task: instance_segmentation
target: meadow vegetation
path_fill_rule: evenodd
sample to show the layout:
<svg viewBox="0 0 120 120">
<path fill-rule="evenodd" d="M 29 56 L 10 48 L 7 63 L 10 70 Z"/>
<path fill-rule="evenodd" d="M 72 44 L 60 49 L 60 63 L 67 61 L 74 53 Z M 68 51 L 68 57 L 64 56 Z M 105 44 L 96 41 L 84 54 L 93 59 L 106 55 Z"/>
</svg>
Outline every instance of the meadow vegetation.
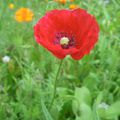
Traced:
<svg viewBox="0 0 120 120">
<path fill-rule="evenodd" d="M 76 0 L 62 4 L 55 1 L 45 0 L 0 0 L 0 120 L 120 120 L 120 0 Z M 59 75 L 57 83 L 57 94 L 55 100 L 51 109 L 48 108 L 50 104 L 53 96 L 54 82 L 55 78 L 60 62 L 61 61 L 54 56 L 44 48 L 37 44 L 34 37 L 34 33 L 33 28 L 37 21 L 48 11 L 54 9 L 69 9 L 70 4 L 74 4 L 86 10 L 95 16 L 99 24 L 100 28 L 100 33 L 99 40 L 94 48 L 89 55 L 78 61 L 73 60 L 72 58 L 68 56 L 64 59 Z M 28 8 L 32 11 L 34 15 L 32 21 L 26 22 L 19 22 L 15 19 L 15 15 L 16 11 L 23 7 Z M 9 56 L 10 59 L 8 63 L 3 60 L 4 56 Z M 8 6 L 12 3 L 14 6 L 12 7 Z"/>
</svg>

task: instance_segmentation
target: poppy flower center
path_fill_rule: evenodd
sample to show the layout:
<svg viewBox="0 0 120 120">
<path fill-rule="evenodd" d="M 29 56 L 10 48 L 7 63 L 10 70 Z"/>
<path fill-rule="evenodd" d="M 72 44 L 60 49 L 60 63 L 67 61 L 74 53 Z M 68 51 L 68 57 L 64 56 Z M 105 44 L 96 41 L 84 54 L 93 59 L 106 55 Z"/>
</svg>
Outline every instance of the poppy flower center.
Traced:
<svg viewBox="0 0 120 120">
<path fill-rule="evenodd" d="M 69 49 L 70 47 L 74 47 L 75 45 L 75 39 L 74 35 L 70 33 L 71 34 L 63 32 L 60 32 L 56 34 L 56 38 L 55 39 L 54 44 L 58 44 L 62 46 L 61 47 L 64 49 Z"/>
<path fill-rule="evenodd" d="M 64 37 L 60 39 L 60 44 L 63 45 L 68 45 L 69 41 L 70 40 L 66 37 Z"/>
</svg>

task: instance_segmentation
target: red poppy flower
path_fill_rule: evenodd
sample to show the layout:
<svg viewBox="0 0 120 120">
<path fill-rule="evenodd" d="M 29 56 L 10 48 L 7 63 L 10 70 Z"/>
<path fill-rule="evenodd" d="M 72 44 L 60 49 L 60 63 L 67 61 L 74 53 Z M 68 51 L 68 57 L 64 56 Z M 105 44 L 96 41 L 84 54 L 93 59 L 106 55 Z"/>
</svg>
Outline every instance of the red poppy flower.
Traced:
<svg viewBox="0 0 120 120">
<path fill-rule="evenodd" d="M 51 52 L 57 57 L 62 60 L 65 56 L 70 55 L 71 55 L 73 59 L 79 60 L 80 59 L 85 55 L 90 53 L 91 49 L 93 49 L 94 46 L 98 39 L 99 29 L 99 27 L 94 17 L 82 9 L 77 9 L 73 10 L 54 10 L 50 11 L 43 17 L 42 17 L 34 27 L 34 34 L 37 42 L 46 48 Z"/>
</svg>

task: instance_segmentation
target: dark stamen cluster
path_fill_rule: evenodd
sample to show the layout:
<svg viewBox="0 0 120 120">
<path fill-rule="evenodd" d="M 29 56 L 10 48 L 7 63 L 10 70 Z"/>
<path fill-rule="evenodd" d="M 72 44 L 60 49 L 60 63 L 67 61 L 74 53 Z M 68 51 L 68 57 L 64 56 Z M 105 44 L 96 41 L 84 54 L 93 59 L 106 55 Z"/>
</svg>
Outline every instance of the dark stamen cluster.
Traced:
<svg viewBox="0 0 120 120">
<path fill-rule="evenodd" d="M 60 44 L 61 46 L 63 49 L 69 49 L 71 47 L 75 46 L 75 37 L 72 33 L 60 32 L 58 33 L 56 33 L 55 40 L 54 39 L 54 44 Z M 60 42 L 60 41 L 63 37 L 67 37 L 69 39 L 69 43 L 67 44 L 63 44 L 61 45 Z"/>
</svg>

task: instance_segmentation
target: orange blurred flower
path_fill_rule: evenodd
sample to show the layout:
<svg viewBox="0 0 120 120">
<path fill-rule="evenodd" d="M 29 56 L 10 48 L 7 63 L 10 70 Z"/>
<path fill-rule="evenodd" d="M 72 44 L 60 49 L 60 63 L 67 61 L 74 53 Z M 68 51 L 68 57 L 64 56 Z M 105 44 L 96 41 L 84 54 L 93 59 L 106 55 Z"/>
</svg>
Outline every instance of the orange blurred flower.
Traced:
<svg viewBox="0 0 120 120">
<path fill-rule="evenodd" d="M 26 8 L 20 8 L 20 9 L 16 11 L 15 16 L 16 21 L 21 22 L 28 22 L 32 21 L 34 15 L 32 11 L 30 9 Z"/>
<path fill-rule="evenodd" d="M 78 8 L 78 5 L 72 4 L 68 7 L 72 10 Z"/>
<path fill-rule="evenodd" d="M 59 0 L 59 3 L 64 4 L 66 4 L 67 0 Z"/>
<path fill-rule="evenodd" d="M 8 9 L 14 9 L 14 4 L 12 3 L 10 3 L 8 7 L 10 8 Z"/>
<path fill-rule="evenodd" d="M 70 2 L 74 2 L 74 0 L 69 0 Z"/>
</svg>

